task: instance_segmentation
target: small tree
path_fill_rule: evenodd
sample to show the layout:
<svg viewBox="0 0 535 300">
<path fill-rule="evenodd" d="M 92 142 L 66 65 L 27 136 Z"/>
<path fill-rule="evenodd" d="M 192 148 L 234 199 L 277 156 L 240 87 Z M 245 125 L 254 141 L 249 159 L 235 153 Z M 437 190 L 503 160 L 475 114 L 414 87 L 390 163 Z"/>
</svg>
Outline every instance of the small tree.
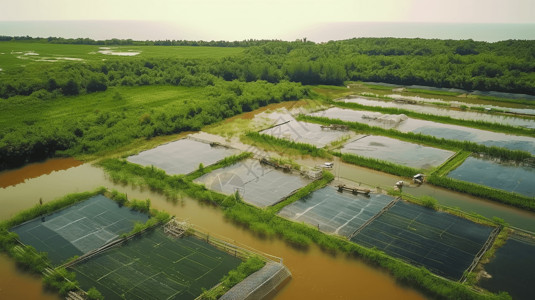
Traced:
<svg viewBox="0 0 535 300">
<path fill-rule="evenodd" d="M 78 95 L 79 93 L 79 85 L 72 79 L 70 79 L 65 85 L 62 89 L 64 95 L 67 96 L 71 96 Z"/>
<path fill-rule="evenodd" d="M 104 299 L 103 295 L 94 287 L 91 287 L 87 292 L 87 299 L 92 300 L 100 300 Z"/>
</svg>

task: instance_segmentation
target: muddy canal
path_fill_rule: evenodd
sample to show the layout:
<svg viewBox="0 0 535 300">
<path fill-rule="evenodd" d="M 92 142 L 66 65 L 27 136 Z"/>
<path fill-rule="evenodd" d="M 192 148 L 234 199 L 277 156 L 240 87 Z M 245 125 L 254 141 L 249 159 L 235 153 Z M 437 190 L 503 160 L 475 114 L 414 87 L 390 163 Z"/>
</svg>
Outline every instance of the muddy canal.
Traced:
<svg viewBox="0 0 535 300">
<path fill-rule="evenodd" d="M 237 244 L 246 245 L 266 253 L 281 257 L 293 275 L 291 281 L 283 287 L 275 297 L 277 299 L 330 299 L 339 298 L 350 299 L 361 298 L 368 299 L 373 298 L 420 299 L 424 298 L 418 291 L 398 285 L 387 273 L 375 269 L 356 259 L 349 259 L 342 255 L 331 256 L 314 247 L 306 251 L 297 250 L 277 239 L 262 239 L 243 228 L 225 220 L 221 211 L 213 207 L 200 204 L 196 201 L 184 198 L 176 203 L 167 202 L 162 196 L 146 190 L 142 191 L 128 186 L 116 185 L 109 181 L 102 170 L 87 164 L 63 170 L 55 171 L 49 174 L 26 180 L 19 184 L 0 189 L 0 201 L 3 208 L 0 212 L 0 219 L 7 219 L 18 211 L 35 205 L 41 197 L 45 202 L 69 193 L 87 191 L 102 185 L 128 194 L 129 198 L 151 199 L 154 207 L 165 210 L 198 226 L 203 230 L 215 236 L 223 236 L 231 239 Z M 14 263 L 4 255 L 0 255 L 0 299 L 59 299 L 56 295 L 44 292 L 39 279 L 17 270 Z M 1 174 L 10 178 L 11 171 Z"/>
</svg>

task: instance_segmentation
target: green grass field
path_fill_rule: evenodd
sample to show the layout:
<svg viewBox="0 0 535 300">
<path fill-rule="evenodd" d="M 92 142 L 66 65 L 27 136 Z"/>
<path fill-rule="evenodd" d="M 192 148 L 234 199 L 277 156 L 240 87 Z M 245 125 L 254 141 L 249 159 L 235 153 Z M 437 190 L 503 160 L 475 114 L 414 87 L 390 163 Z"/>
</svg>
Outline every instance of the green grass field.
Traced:
<svg viewBox="0 0 535 300">
<path fill-rule="evenodd" d="M 24 66 L 47 64 L 54 64 L 65 62 L 80 61 L 80 62 L 109 60 L 114 59 L 151 58 L 187 58 L 191 59 L 220 58 L 239 54 L 243 52 L 244 48 L 232 47 L 204 47 L 182 46 L 106 46 L 116 52 L 140 52 L 140 54 L 133 56 L 122 56 L 102 54 L 98 52 L 104 46 L 96 45 L 76 45 L 54 44 L 27 42 L 13 42 L 0 42 L 0 68 L 4 71 L 9 71 Z M 35 53 L 40 55 L 24 55 L 28 53 Z M 53 61 L 40 61 L 44 59 Z"/>
</svg>

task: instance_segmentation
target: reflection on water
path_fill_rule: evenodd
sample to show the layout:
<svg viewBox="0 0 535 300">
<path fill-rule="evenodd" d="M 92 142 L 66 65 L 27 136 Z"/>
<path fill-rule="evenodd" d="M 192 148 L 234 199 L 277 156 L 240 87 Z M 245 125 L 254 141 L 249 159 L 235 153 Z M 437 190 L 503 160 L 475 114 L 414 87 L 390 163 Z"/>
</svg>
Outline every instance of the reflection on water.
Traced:
<svg viewBox="0 0 535 300">
<path fill-rule="evenodd" d="M 454 110 L 449 108 L 443 108 L 427 105 L 422 105 L 403 103 L 388 101 L 373 100 L 360 97 L 356 98 L 344 99 L 343 101 L 347 103 L 355 103 L 368 106 L 377 107 L 382 107 L 395 108 L 407 110 L 425 114 L 429 114 L 443 116 L 447 116 L 455 119 L 472 120 L 482 121 L 530 128 L 535 128 L 535 119 L 530 119 L 518 118 L 500 115 L 494 115 L 486 113 L 481 113 L 469 111 Z M 424 101 L 429 100 L 425 98 L 420 98 Z"/>
<path fill-rule="evenodd" d="M 3 188 L 21 183 L 28 179 L 38 177 L 56 171 L 69 169 L 69 168 L 81 165 L 83 162 L 76 160 L 72 158 L 59 158 L 55 159 L 51 159 L 41 162 L 29 164 L 21 168 L 15 170 L 11 170 L 0 172 L 0 188 Z"/>
<path fill-rule="evenodd" d="M 402 115 L 395 115 L 383 114 L 375 112 L 368 112 L 335 107 L 309 115 L 315 116 L 324 117 L 352 122 L 364 123 L 373 126 L 378 126 L 387 129 L 395 129 L 402 132 L 410 132 L 433 136 L 439 138 L 464 141 L 468 141 L 489 146 L 496 146 L 514 150 L 521 150 L 535 154 L 535 138 L 523 136 L 512 135 L 483 130 L 455 125 L 445 124 L 424 120 L 409 118 L 401 118 Z"/>
<path fill-rule="evenodd" d="M 535 181 L 535 168 L 527 166 L 521 166 L 501 164 L 490 160 L 482 159 L 473 157 L 469 157 L 458 167 L 447 175 L 449 177 L 495 188 L 524 195 L 530 197 L 535 197 L 535 190 L 532 186 Z"/>
<path fill-rule="evenodd" d="M 169 202 L 161 195 L 145 190 L 115 184 L 107 179 L 102 170 L 86 164 L 28 180 L 22 184 L 0 189 L 0 205 L 9 209 L 0 211 L 0 220 L 8 218 L 18 211 L 33 206 L 41 197 L 45 202 L 69 193 L 86 191 L 100 186 L 104 186 L 127 194 L 129 198 L 145 199 L 150 197 L 152 205 L 156 208 L 167 211 L 181 219 L 185 219 L 212 235 L 230 238 L 235 243 L 252 247 L 260 251 L 281 257 L 292 273 L 292 278 L 275 297 L 275 299 L 332 299 L 336 298 L 351 299 L 361 298 L 366 299 L 423 299 L 422 295 L 414 290 L 399 285 L 387 274 L 357 260 L 348 258 L 342 255 L 332 256 L 323 252 L 318 247 L 312 247 L 307 251 L 296 250 L 279 239 L 263 239 L 253 234 L 248 230 L 225 220 L 222 211 L 218 208 L 207 205 L 203 205 L 196 201 L 184 198 L 175 203 Z M 13 282 L 8 285 L 0 280 L 0 292 L 9 295 L 17 295 L 19 299 L 51 299 L 49 295 L 44 294 L 38 280 L 32 285 L 26 283 L 33 277 L 26 274 L 17 277 L 15 269 L 4 267 L 2 258 L 0 256 L 0 278 L 11 278 Z"/>
<path fill-rule="evenodd" d="M 57 300 L 61 299 L 58 294 L 45 292 L 42 283 L 41 278 L 38 276 L 31 275 L 18 269 L 15 263 L 6 255 L 0 252 L 0 299 L 29 299 L 52 300 Z"/>
</svg>

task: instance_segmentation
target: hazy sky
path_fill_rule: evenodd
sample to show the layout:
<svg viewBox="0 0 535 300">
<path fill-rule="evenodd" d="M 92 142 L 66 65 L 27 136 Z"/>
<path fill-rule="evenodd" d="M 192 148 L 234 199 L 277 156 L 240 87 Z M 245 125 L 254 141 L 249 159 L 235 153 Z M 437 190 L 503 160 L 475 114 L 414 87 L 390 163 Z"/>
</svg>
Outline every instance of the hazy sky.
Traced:
<svg viewBox="0 0 535 300">
<path fill-rule="evenodd" d="M 302 30 L 318 23 L 349 22 L 430 22 L 463 23 L 535 23 L 535 0 L 261 0 L 84 0 L 22 0 L 10 1 L 4 0 L 0 11 L 0 21 L 59 20 L 125 20 L 171 22 L 178 26 L 200 34 L 227 38 L 231 31 L 235 36 L 238 31 L 244 38 L 251 35 L 275 38 L 283 33 Z"/>
</svg>

